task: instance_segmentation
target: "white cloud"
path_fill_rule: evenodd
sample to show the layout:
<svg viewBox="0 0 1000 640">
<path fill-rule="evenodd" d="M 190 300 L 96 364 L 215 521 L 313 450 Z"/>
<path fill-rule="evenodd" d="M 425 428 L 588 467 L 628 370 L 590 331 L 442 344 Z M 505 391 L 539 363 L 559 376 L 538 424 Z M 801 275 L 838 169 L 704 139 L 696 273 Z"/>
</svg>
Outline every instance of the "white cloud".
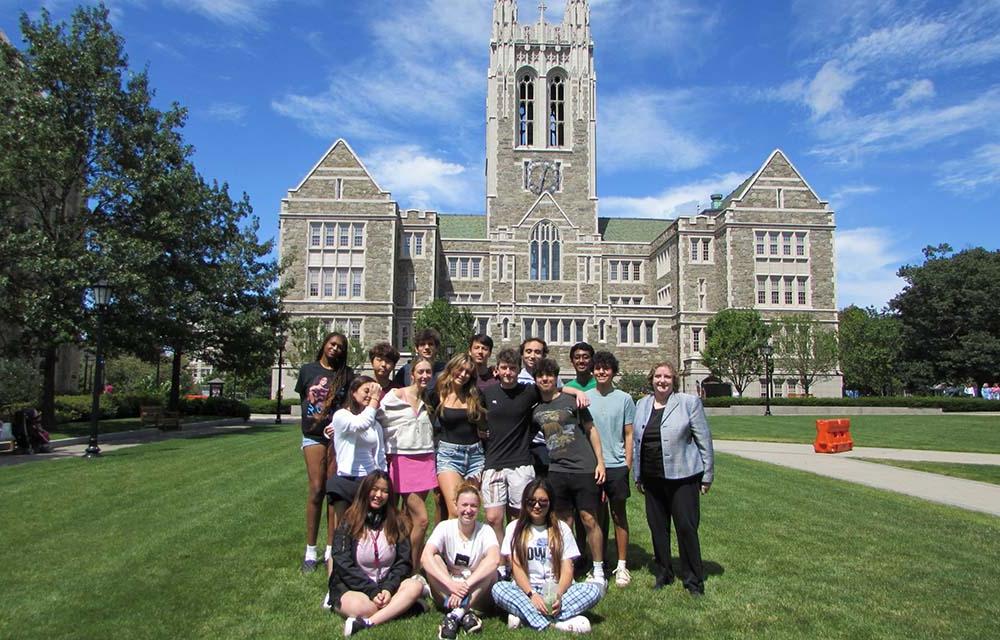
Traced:
<svg viewBox="0 0 1000 640">
<path fill-rule="evenodd" d="M 263 16 L 270 8 L 277 4 L 277 0 L 164 0 L 167 5 L 173 6 L 185 11 L 198 14 L 215 21 L 231 26 L 258 28 L 262 28 L 266 26 Z"/>
<path fill-rule="evenodd" d="M 709 107 L 692 91 L 660 92 L 643 92 L 635 91 L 604 98 L 599 104 L 598 153 L 602 169 L 626 170 L 638 167 L 677 170 L 691 169 L 704 165 L 721 148 L 719 143 L 694 131 L 698 113 Z"/>
<path fill-rule="evenodd" d="M 907 83 L 903 83 L 906 87 L 904 91 L 894 99 L 893 104 L 898 109 L 903 109 L 915 103 L 935 97 L 936 93 L 934 83 L 928 79 L 922 79 Z M 890 89 L 898 87 L 900 83 L 890 83 Z"/>
<path fill-rule="evenodd" d="M 838 306 L 842 308 L 849 305 L 884 307 L 891 298 L 901 291 L 905 283 L 895 274 L 903 258 L 895 244 L 900 238 L 899 230 L 879 227 L 863 227 L 852 229 L 838 229 L 836 240 L 836 254 L 838 289 Z"/>
<path fill-rule="evenodd" d="M 703 59 L 709 49 L 703 43 L 719 27 L 721 11 L 717 3 L 691 0 L 658 0 L 654 3 L 647 0 L 592 0 L 592 28 L 595 32 L 595 39 L 601 42 L 602 46 L 613 47 L 627 55 L 636 56 L 657 56 L 668 55 L 675 66 L 688 66 Z M 558 5 L 558 13 L 550 9 L 547 15 L 557 16 L 546 20 L 555 20 L 562 16 L 563 5 Z M 524 8 L 519 17 L 523 22 Z"/>
<path fill-rule="evenodd" d="M 939 185 L 953 192 L 970 195 L 972 190 L 987 188 L 994 188 L 1000 184 L 1000 144 L 992 143 L 979 147 L 970 157 L 948 162 L 942 165 L 942 171 L 946 174 L 938 181 Z"/>
<path fill-rule="evenodd" d="M 880 191 L 880 188 L 872 185 L 861 184 L 855 185 L 845 185 L 835 190 L 830 196 L 830 201 L 834 209 L 843 204 L 858 196 L 869 195 Z"/>
<path fill-rule="evenodd" d="M 600 212 L 602 216 L 618 217 L 673 218 L 683 215 L 692 215 L 710 205 L 710 195 L 714 193 L 730 194 L 750 173 L 731 172 L 695 182 L 668 188 L 655 196 L 637 197 L 609 196 L 600 198 Z"/>
<path fill-rule="evenodd" d="M 461 207 L 466 208 L 474 205 L 469 200 L 470 193 L 481 198 L 482 186 L 475 181 L 477 173 L 462 165 L 433 155 L 416 145 L 400 145 L 377 149 L 365 158 L 365 163 L 380 186 L 390 191 L 403 208 Z M 476 209 L 481 209 L 481 203 Z"/>
<path fill-rule="evenodd" d="M 210 105 L 206 111 L 206 115 L 213 120 L 228 122 L 241 125 L 245 123 L 245 119 L 248 111 L 248 106 L 239 104 L 224 102 L 217 102 Z"/>
<path fill-rule="evenodd" d="M 821 118 L 832 112 L 840 109 L 843 105 L 845 95 L 857 83 L 858 77 L 842 68 L 836 61 L 828 61 L 818 72 L 806 88 L 803 99 L 812 110 L 814 118 Z"/>
</svg>

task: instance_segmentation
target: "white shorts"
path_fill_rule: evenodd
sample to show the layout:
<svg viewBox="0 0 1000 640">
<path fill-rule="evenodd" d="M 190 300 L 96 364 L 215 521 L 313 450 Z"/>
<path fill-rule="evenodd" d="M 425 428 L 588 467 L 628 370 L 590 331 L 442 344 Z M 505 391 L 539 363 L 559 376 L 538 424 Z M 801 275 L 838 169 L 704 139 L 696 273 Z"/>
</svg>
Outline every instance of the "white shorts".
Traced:
<svg viewBox="0 0 1000 640">
<path fill-rule="evenodd" d="M 483 471 L 482 486 L 482 499 L 484 508 L 500 507 L 506 504 L 515 509 L 520 509 L 523 493 L 528 484 L 535 479 L 534 469 L 530 464 L 514 468 L 502 469 L 487 469 Z"/>
</svg>

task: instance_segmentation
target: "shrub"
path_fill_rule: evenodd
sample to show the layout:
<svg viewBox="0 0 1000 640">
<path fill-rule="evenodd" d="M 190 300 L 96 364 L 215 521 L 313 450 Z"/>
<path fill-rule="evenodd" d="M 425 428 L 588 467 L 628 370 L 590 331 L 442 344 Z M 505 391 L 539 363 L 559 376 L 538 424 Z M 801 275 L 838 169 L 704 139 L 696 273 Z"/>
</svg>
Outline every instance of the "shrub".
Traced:
<svg viewBox="0 0 1000 640">
<path fill-rule="evenodd" d="M 180 400 L 179 409 L 183 415 L 205 415 L 225 417 L 239 417 L 245 420 L 250 418 L 250 408 L 246 403 L 227 398 L 209 397 L 205 398 L 184 399 Z"/>
<path fill-rule="evenodd" d="M 250 408 L 252 413 L 261 414 L 276 414 L 277 405 L 277 401 L 272 399 L 256 397 L 257 398 L 248 398 L 244 401 Z M 294 402 L 283 398 L 282 403 L 282 414 L 287 415 L 291 413 L 291 407 Z"/>
<path fill-rule="evenodd" d="M 779 397 L 770 399 L 773 406 L 808 406 L 871 407 L 939 408 L 946 412 L 962 412 L 995 411 L 1000 410 L 1000 403 L 979 398 L 961 398 L 938 396 L 910 396 L 902 397 L 880 396 L 868 396 L 857 398 L 828 398 L 824 397 L 790 398 Z M 754 406 L 763 406 L 766 399 L 758 397 L 713 397 L 703 399 L 705 407 Z"/>
</svg>

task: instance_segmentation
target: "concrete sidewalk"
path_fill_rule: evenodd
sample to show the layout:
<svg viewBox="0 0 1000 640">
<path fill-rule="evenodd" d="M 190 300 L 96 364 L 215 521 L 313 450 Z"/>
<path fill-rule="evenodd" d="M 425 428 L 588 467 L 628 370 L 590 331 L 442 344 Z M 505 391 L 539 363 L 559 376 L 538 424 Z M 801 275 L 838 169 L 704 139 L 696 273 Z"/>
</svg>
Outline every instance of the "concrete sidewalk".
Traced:
<svg viewBox="0 0 1000 640">
<path fill-rule="evenodd" d="M 875 458 L 994 465 L 1000 465 L 1000 454 L 986 454 L 875 448 L 856 448 L 850 452 L 835 454 L 816 454 L 811 445 L 749 441 L 715 440 L 714 445 L 716 451 L 882 489 L 896 492 L 943 504 L 1000 516 L 1000 485 L 957 478 L 862 461 L 855 458 Z"/>
<path fill-rule="evenodd" d="M 216 433 L 237 432 L 255 426 L 274 425 L 274 416 L 255 414 L 246 422 L 239 418 L 228 418 L 183 425 L 181 430 L 173 431 L 162 431 L 155 428 L 104 434 L 99 434 L 99 446 L 103 454 L 143 444 L 181 438 L 186 438 Z M 40 461 L 80 458 L 88 446 L 89 437 L 76 437 L 52 441 L 53 452 L 28 455 L 15 455 L 8 453 L 0 454 L 0 467 Z M 285 424 L 293 424 L 298 428 L 298 420 L 286 420 Z"/>
</svg>

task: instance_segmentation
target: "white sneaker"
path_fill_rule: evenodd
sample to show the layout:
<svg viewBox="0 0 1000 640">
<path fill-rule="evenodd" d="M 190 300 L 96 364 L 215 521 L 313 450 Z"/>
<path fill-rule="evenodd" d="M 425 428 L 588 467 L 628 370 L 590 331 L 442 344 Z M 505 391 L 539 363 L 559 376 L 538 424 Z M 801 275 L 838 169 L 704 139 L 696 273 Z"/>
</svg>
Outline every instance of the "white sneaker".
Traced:
<svg viewBox="0 0 1000 640">
<path fill-rule="evenodd" d="M 554 627 L 559 630 L 574 633 L 589 633 L 591 630 L 591 625 L 588 618 L 582 615 L 578 615 L 563 621 L 559 621 L 554 624 Z"/>
<path fill-rule="evenodd" d="M 598 585 L 601 590 L 601 594 L 602 598 L 605 594 L 607 589 L 607 581 L 603 578 L 599 578 L 595 577 L 592 573 L 588 573 L 584 582 Z"/>
<path fill-rule="evenodd" d="M 330 602 L 330 595 L 329 590 L 324 598 L 322 605 L 322 608 L 326 610 L 332 610 L 332 606 Z"/>
<path fill-rule="evenodd" d="M 521 619 L 517 616 L 513 614 L 508 614 L 507 625 L 508 629 L 518 629 L 521 625 Z"/>
<path fill-rule="evenodd" d="M 618 567 L 612 572 L 615 577 L 615 582 L 618 587 L 625 587 L 629 585 L 631 581 L 631 575 L 629 571 L 626 567 Z"/>
</svg>

